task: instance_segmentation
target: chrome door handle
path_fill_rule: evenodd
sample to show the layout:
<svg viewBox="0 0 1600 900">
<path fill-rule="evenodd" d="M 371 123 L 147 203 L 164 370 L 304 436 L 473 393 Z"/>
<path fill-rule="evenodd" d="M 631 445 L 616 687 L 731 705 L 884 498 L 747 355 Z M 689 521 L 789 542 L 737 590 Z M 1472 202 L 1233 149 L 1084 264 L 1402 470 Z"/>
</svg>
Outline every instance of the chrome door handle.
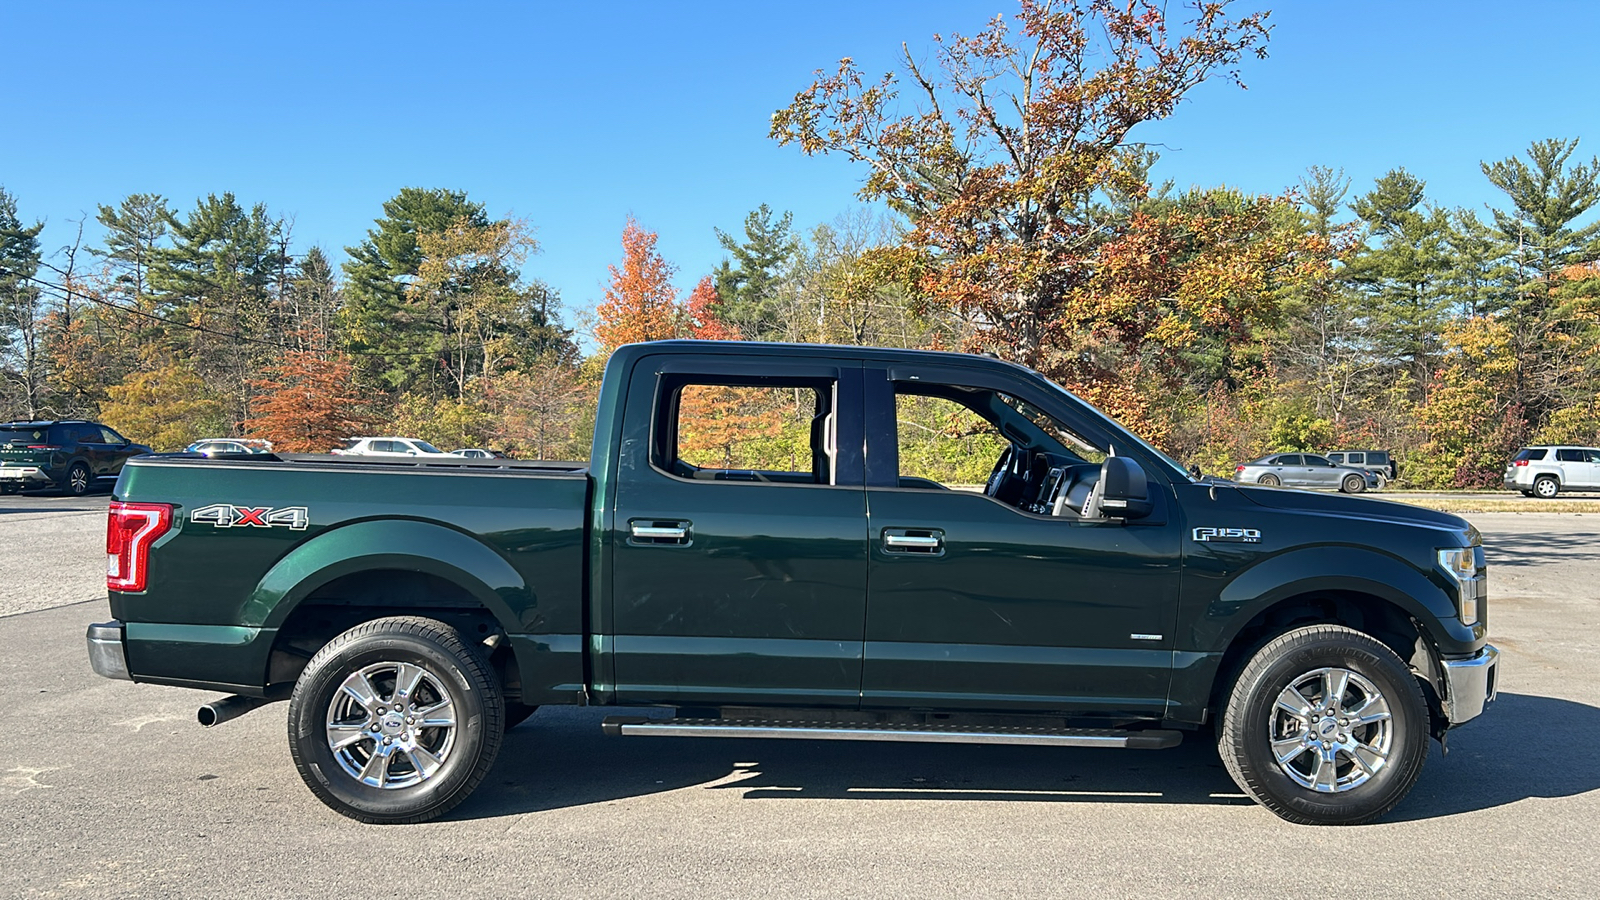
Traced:
<svg viewBox="0 0 1600 900">
<path fill-rule="evenodd" d="M 914 555 L 941 556 L 944 552 L 944 535 L 939 529 L 926 529 L 892 528 L 882 531 L 883 550 L 888 553 Z"/>
<path fill-rule="evenodd" d="M 634 523 L 631 527 L 633 537 L 641 539 L 656 539 L 683 540 L 688 536 L 688 528 L 684 526 L 657 526 Z"/>
<path fill-rule="evenodd" d="M 942 539 L 931 536 L 919 536 L 895 534 L 887 534 L 884 539 L 886 546 L 913 549 L 935 549 L 942 545 Z"/>
</svg>

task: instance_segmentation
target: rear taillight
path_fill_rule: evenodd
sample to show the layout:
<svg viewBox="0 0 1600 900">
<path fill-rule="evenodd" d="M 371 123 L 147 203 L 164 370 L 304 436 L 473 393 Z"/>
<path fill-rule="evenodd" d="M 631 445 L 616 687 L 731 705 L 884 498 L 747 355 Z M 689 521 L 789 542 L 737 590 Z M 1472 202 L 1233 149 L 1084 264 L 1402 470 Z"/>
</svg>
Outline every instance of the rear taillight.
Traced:
<svg viewBox="0 0 1600 900">
<path fill-rule="evenodd" d="M 54 445 L 28 445 L 27 449 L 31 450 L 58 451 L 64 448 Z"/>
<path fill-rule="evenodd" d="M 1243 472 L 1246 467 L 1243 465 L 1236 465 L 1236 474 Z"/>
<path fill-rule="evenodd" d="M 148 553 L 151 545 L 171 528 L 174 508 L 169 504 L 112 501 L 109 506 L 107 537 L 107 588 L 112 591 L 141 592 L 145 590 L 148 570 Z"/>
<path fill-rule="evenodd" d="M 1528 460 L 1524 459 L 1520 460 L 1514 460 L 1512 465 L 1520 467 L 1528 465 Z"/>
</svg>

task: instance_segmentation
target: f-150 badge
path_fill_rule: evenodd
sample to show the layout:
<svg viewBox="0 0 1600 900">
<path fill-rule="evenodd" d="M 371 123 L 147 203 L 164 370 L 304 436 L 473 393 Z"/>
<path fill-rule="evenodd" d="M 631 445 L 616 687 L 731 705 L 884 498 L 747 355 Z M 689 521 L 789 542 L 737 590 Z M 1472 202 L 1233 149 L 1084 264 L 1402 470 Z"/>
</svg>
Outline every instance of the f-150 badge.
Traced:
<svg viewBox="0 0 1600 900">
<path fill-rule="evenodd" d="M 1222 542 L 1259 543 L 1261 539 L 1261 533 L 1259 529 L 1247 528 L 1232 528 L 1198 527 L 1192 531 L 1193 540 L 1197 542 Z"/>
<path fill-rule="evenodd" d="M 248 527 L 268 528 L 275 527 L 286 527 L 292 530 L 305 530 L 309 523 L 308 507 L 245 507 L 228 504 L 215 504 L 193 510 L 190 514 L 190 520 L 197 523 L 207 523 L 219 528 Z"/>
</svg>

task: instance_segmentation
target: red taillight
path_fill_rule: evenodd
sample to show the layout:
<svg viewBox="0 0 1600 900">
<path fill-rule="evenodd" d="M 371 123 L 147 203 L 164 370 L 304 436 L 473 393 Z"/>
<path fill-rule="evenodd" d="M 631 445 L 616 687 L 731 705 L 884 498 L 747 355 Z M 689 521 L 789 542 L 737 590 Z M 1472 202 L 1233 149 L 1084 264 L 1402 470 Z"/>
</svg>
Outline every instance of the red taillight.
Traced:
<svg viewBox="0 0 1600 900">
<path fill-rule="evenodd" d="M 1515 466 L 1527 466 L 1529 461 L 1525 459 L 1521 459 L 1519 460 L 1514 460 L 1512 464 Z"/>
<path fill-rule="evenodd" d="M 112 591 L 141 592 L 146 589 L 148 552 L 153 542 L 170 530 L 174 508 L 169 504 L 112 501 L 109 506 L 107 537 L 107 588 Z"/>
<path fill-rule="evenodd" d="M 31 450 L 58 451 L 64 448 L 54 445 L 28 445 L 27 449 Z"/>
<path fill-rule="evenodd" d="M 1243 472 L 1246 466 L 1242 465 L 1236 465 L 1236 474 Z"/>
</svg>

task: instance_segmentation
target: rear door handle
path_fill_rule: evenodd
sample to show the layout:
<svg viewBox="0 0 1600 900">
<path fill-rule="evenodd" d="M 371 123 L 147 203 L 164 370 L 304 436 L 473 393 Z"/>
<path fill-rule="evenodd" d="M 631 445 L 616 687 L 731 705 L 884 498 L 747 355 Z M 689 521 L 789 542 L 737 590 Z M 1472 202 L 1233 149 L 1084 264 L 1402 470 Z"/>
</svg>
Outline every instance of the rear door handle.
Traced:
<svg viewBox="0 0 1600 900">
<path fill-rule="evenodd" d="M 944 535 L 940 529 L 884 529 L 882 537 L 885 552 L 909 554 L 939 555 L 943 553 L 944 545 Z"/>
</svg>

